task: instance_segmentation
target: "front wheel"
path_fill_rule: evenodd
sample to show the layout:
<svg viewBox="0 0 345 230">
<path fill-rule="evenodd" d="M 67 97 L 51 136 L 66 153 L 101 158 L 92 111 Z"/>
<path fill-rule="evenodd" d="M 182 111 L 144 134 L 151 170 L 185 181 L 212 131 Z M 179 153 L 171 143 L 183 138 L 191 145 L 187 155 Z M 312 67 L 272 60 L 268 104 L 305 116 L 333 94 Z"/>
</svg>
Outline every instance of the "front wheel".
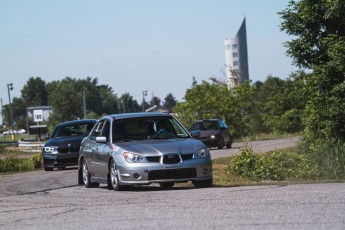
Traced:
<svg viewBox="0 0 345 230">
<path fill-rule="evenodd" d="M 125 190 L 129 188 L 129 186 L 123 186 L 119 184 L 118 170 L 117 172 L 115 161 L 112 159 L 110 163 L 108 176 L 107 180 L 108 184 L 108 189 L 112 190 L 119 191 Z"/>
<path fill-rule="evenodd" d="M 82 170 L 83 182 L 86 188 L 99 187 L 99 183 L 93 182 L 92 184 L 91 179 L 91 178 L 90 174 L 88 170 L 87 164 L 85 158 L 83 158 L 82 163 Z"/>
</svg>

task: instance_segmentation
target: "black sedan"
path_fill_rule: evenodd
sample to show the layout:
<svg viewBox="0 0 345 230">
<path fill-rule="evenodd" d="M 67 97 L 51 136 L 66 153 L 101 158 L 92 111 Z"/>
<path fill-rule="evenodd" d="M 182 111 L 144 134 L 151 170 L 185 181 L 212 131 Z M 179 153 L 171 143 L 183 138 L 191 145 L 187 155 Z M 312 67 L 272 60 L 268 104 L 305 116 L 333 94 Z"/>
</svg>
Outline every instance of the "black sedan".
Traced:
<svg viewBox="0 0 345 230">
<path fill-rule="evenodd" d="M 206 146 L 210 148 L 213 147 L 217 147 L 221 150 L 225 145 L 227 148 L 231 148 L 233 141 L 233 139 L 229 129 L 225 122 L 221 119 L 207 119 L 203 120 L 199 120 L 194 122 L 189 130 L 190 131 L 195 131 L 200 130 L 200 137 L 196 137 L 203 142 Z"/>
<path fill-rule="evenodd" d="M 81 142 L 89 133 L 92 129 L 96 122 L 96 120 L 89 119 L 91 120 L 77 120 L 64 122 L 57 125 L 54 130 L 49 140 L 45 144 L 42 150 L 44 167 L 45 171 L 52 171 L 56 167 L 59 169 L 63 169 L 67 166 L 76 165 L 78 164 L 79 151 Z"/>
</svg>

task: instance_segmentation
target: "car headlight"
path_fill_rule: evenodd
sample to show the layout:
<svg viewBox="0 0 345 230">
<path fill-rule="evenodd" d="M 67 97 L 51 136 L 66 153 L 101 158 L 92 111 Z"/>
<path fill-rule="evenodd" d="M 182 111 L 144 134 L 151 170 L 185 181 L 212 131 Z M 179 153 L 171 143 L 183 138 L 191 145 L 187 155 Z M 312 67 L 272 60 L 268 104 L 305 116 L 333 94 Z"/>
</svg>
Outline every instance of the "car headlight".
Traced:
<svg viewBox="0 0 345 230">
<path fill-rule="evenodd" d="M 147 162 L 147 159 L 142 155 L 128 152 L 124 152 L 123 155 L 126 161 L 130 163 L 143 163 Z"/>
<path fill-rule="evenodd" d="M 216 139 L 216 135 L 211 135 L 211 139 Z"/>
<path fill-rule="evenodd" d="M 209 157 L 209 153 L 210 155 L 208 148 L 204 148 L 202 149 L 201 149 L 195 152 L 193 158 L 197 159 L 200 158 L 205 158 Z"/>
<path fill-rule="evenodd" d="M 48 147 L 43 147 L 43 151 L 46 153 L 48 153 L 57 154 L 58 152 L 58 147 L 54 146 L 46 146 Z"/>
</svg>

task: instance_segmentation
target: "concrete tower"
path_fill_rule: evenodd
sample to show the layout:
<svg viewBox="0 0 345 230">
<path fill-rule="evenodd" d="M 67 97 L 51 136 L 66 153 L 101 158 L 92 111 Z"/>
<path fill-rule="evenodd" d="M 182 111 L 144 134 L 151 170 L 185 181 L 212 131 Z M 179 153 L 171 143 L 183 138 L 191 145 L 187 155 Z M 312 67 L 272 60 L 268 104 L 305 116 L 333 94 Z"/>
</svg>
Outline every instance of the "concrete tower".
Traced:
<svg viewBox="0 0 345 230">
<path fill-rule="evenodd" d="M 246 30 L 246 19 L 244 19 L 241 26 L 235 37 L 236 38 L 226 39 L 225 42 L 225 55 L 226 77 L 227 75 L 229 89 L 239 84 L 249 80 L 248 59 L 247 43 Z"/>
</svg>

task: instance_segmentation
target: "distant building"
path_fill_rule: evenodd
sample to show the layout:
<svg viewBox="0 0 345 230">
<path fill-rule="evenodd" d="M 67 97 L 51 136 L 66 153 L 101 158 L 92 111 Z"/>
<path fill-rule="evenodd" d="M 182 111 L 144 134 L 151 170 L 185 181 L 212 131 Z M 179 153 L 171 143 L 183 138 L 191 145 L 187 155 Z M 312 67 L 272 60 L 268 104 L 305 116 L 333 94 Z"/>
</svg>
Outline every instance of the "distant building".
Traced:
<svg viewBox="0 0 345 230">
<path fill-rule="evenodd" d="M 226 75 L 228 82 L 229 89 L 239 84 L 249 80 L 248 59 L 247 43 L 246 30 L 246 19 L 244 19 L 241 26 L 235 37 L 236 38 L 226 39 L 225 42 L 225 57 Z"/>
</svg>

